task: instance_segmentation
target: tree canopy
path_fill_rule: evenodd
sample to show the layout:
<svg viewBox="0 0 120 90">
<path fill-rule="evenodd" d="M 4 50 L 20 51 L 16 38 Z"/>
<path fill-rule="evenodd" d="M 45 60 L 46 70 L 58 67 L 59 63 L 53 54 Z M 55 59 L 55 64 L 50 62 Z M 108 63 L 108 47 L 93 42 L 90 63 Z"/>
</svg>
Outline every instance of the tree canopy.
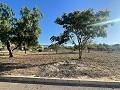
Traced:
<svg viewBox="0 0 120 90">
<path fill-rule="evenodd" d="M 13 32 L 15 34 L 15 38 L 14 36 L 13 41 L 15 41 L 15 44 L 16 42 L 18 47 L 19 47 L 23 44 L 26 44 L 28 47 L 37 45 L 38 43 L 38 38 L 41 33 L 41 30 L 39 26 L 39 22 L 43 17 L 42 13 L 40 12 L 38 8 L 35 7 L 31 10 L 30 11 L 27 7 L 23 7 L 22 9 L 21 7 L 20 15 L 21 13 L 21 18 L 19 19 L 15 25 L 15 29 L 14 27 Z"/>
<path fill-rule="evenodd" d="M 43 17 L 43 15 L 37 7 L 35 7 L 31 10 L 26 7 L 21 8 L 20 14 L 21 16 L 21 18 L 17 20 L 18 19 L 14 18 L 14 14 L 11 8 L 5 4 L 1 3 L 0 4 L 0 38 L 1 42 L 7 45 L 7 48 L 9 52 L 9 56 L 12 57 L 13 57 L 11 48 L 10 47 L 10 43 L 12 43 L 16 45 L 16 48 L 13 49 L 15 49 L 22 46 L 23 44 L 24 48 L 26 46 L 31 47 L 29 46 L 34 46 L 38 44 L 38 39 L 39 35 L 41 32 L 41 30 L 39 26 L 39 22 Z"/>
<path fill-rule="evenodd" d="M 7 48 L 9 52 L 10 57 L 12 57 L 13 56 L 11 51 L 10 48 L 10 41 L 11 37 L 10 39 L 11 33 L 10 35 L 11 29 L 14 25 L 14 20 L 15 22 L 14 15 L 14 14 L 11 8 L 5 4 L 1 3 L 0 4 L 0 38 L 1 42 L 5 44 L 6 46 L 7 44 Z"/>
<path fill-rule="evenodd" d="M 108 20 L 109 20 L 110 11 L 106 10 L 103 11 L 103 10 L 96 12 L 93 11 L 93 9 L 87 9 L 89 10 L 80 11 L 76 11 L 66 14 L 68 13 L 64 13 L 61 17 L 59 17 L 55 20 L 55 24 L 56 23 L 62 26 L 65 30 L 64 32 L 66 32 L 69 34 L 66 34 L 67 37 L 72 35 L 73 37 L 73 35 L 77 37 L 78 44 L 79 48 L 79 59 L 81 59 L 82 53 L 83 50 L 89 39 L 94 39 L 96 37 L 106 37 L 107 35 L 105 28 L 106 28 L 112 23 L 108 23 L 99 25 L 95 24 L 98 23 L 104 22 Z M 70 40 L 72 39 L 67 39 Z"/>
</svg>

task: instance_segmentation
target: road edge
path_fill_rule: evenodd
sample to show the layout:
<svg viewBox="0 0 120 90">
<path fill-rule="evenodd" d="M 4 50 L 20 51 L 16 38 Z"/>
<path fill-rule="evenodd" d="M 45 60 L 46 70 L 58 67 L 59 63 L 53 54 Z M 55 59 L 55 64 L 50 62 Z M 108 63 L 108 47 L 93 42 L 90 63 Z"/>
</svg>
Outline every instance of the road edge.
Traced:
<svg viewBox="0 0 120 90">
<path fill-rule="evenodd" d="M 113 87 L 120 88 L 120 81 L 89 81 L 85 80 L 73 79 L 57 78 L 53 78 L 41 77 L 25 76 L 0 76 L 0 81 L 10 82 L 14 82 L 29 83 L 35 83 L 40 84 L 38 83 L 42 84 L 41 83 L 46 84 L 50 84 L 54 85 L 52 84 L 61 85 L 69 85 L 72 86 L 70 85 L 85 86 L 100 87 Z"/>
</svg>

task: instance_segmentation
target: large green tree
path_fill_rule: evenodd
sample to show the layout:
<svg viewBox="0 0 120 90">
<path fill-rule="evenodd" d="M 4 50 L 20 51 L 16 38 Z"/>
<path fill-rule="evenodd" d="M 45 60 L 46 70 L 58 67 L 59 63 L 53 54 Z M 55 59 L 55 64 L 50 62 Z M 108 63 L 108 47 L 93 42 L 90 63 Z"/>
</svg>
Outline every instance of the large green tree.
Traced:
<svg viewBox="0 0 120 90">
<path fill-rule="evenodd" d="M 39 9 L 35 7 L 31 10 L 26 7 L 23 7 L 20 12 L 21 16 L 22 17 L 18 20 L 14 18 L 14 14 L 11 8 L 5 4 L 1 3 L 0 4 L 0 41 L 7 46 L 7 48 L 9 52 L 9 57 L 13 57 L 12 51 L 19 47 L 24 46 L 25 51 L 26 50 L 25 47 L 28 46 L 28 47 L 37 45 L 38 43 L 38 39 L 39 35 L 41 32 L 41 30 L 39 26 L 39 22 L 43 17 L 43 16 Z M 17 47 L 12 50 L 11 49 L 10 44 L 12 43 L 16 45 L 16 46 Z"/>
<path fill-rule="evenodd" d="M 55 20 L 55 24 L 56 23 L 62 26 L 65 30 L 68 34 L 65 34 L 68 35 L 69 33 L 69 36 L 73 35 L 76 36 L 79 49 L 79 59 L 81 59 L 82 53 L 83 50 L 89 39 L 92 39 L 96 37 L 106 37 L 107 35 L 105 28 L 107 28 L 110 23 L 108 23 L 100 24 L 101 22 L 105 22 L 105 21 L 109 20 L 110 11 L 106 10 L 102 11 L 103 10 L 96 12 L 94 12 L 93 9 L 87 9 L 89 10 L 80 11 L 76 11 L 66 14 L 68 13 L 64 13 L 61 17 L 59 17 Z M 96 23 L 100 23 L 98 24 L 96 24 Z M 69 40 L 71 40 L 70 38 Z"/>
<path fill-rule="evenodd" d="M 12 32 L 14 33 L 15 37 L 13 37 L 13 42 L 16 43 L 16 48 L 12 49 L 14 50 L 19 47 L 24 46 L 24 49 L 26 53 L 26 49 L 25 48 L 27 47 L 34 46 L 38 44 L 38 39 L 39 35 L 41 32 L 41 30 L 39 26 L 39 22 L 43 17 L 43 15 L 37 7 L 35 7 L 31 10 L 26 7 L 22 7 L 24 8 L 21 8 L 20 15 L 21 13 L 21 18 L 19 19 L 15 25 L 15 27 Z"/>
<path fill-rule="evenodd" d="M 14 18 L 14 14 L 11 8 L 5 4 L 1 3 L 0 4 L 0 39 L 3 44 L 7 45 L 7 48 L 9 52 L 9 56 L 12 57 L 13 57 L 12 52 L 10 47 L 11 33 L 10 35 L 11 31 L 11 30 L 14 25 L 15 19 Z"/>
</svg>

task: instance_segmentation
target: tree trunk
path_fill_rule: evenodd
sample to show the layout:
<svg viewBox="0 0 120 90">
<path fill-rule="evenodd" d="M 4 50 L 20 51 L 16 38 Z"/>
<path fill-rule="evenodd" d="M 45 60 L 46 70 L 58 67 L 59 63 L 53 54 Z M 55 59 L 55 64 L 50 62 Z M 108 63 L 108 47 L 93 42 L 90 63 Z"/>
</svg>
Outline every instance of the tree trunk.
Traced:
<svg viewBox="0 0 120 90">
<path fill-rule="evenodd" d="M 24 45 L 24 49 L 26 55 L 26 47 Z"/>
<path fill-rule="evenodd" d="M 56 48 L 56 53 L 57 55 L 58 51 Z"/>
<path fill-rule="evenodd" d="M 83 58 L 82 57 L 82 51 L 83 50 L 79 49 L 79 59 Z"/>
<path fill-rule="evenodd" d="M 25 52 L 26 55 L 26 44 L 23 40 L 23 48 Z"/>
<path fill-rule="evenodd" d="M 20 50 L 21 45 L 21 41 L 12 51 L 12 52 L 17 49 L 19 48 Z"/>
<path fill-rule="evenodd" d="M 79 44 L 79 48 L 78 46 L 79 50 L 79 59 L 83 58 L 82 57 L 82 49 L 80 45 L 80 42 Z"/>
<path fill-rule="evenodd" d="M 20 47 L 18 44 L 16 47 L 12 49 L 12 52 Z"/>
<path fill-rule="evenodd" d="M 12 52 L 10 48 L 10 44 L 8 40 L 7 42 L 7 48 L 9 52 L 9 57 L 13 57 L 13 56 Z"/>
<path fill-rule="evenodd" d="M 92 49 L 88 47 L 87 50 L 88 48 L 88 53 L 90 53 L 90 49 Z"/>
<path fill-rule="evenodd" d="M 55 44 L 55 49 L 57 55 L 58 52 L 58 46 L 59 45 Z"/>
</svg>

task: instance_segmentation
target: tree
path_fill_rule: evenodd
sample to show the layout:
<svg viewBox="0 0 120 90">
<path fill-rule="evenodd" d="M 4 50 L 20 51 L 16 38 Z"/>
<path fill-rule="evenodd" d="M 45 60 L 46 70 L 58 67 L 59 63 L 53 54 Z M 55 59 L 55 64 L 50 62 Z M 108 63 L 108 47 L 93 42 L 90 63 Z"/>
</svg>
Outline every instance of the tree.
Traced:
<svg viewBox="0 0 120 90">
<path fill-rule="evenodd" d="M 11 8 L 5 4 L 1 3 L 0 4 L 0 39 L 3 44 L 7 45 L 7 48 L 9 52 L 9 57 L 13 57 L 13 55 L 10 47 L 10 43 L 11 37 L 10 33 L 15 21 L 14 14 Z"/>
<path fill-rule="evenodd" d="M 89 54 L 90 52 L 90 51 L 94 49 L 95 51 L 96 47 L 96 44 L 92 41 L 94 40 L 90 39 L 87 41 L 86 48 L 88 51 Z"/>
<path fill-rule="evenodd" d="M 19 49 L 22 45 L 25 51 L 26 54 L 26 47 L 28 47 L 38 45 L 38 39 L 39 35 L 41 32 L 41 30 L 39 26 L 39 22 L 43 17 L 43 15 L 38 8 L 35 7 L 31 10 L 30 11 L 27 7 L 23 7 L 22 9 L 21 7 L 20 15 L 21 13 L 21 18 L 19 19 L 15 25 L 15 27 L 12 32 L 13 34 L 14 32 L 15 37 L 13 37 L 13 42 L 16 43 L 16 48 L 12 49 L 14 50 L 18 48 L 19 46 Z"/>
<path fill-rule="evenodd" d="M 64 28 L 67 33 L 68 31 L 69 36 L 73 35 L 77 37 L 77 40 L 79 48 L 79 58 L 80 60 L 82 56 L 82 52 L 89 39 L 92 39 L 96 37 L 106 37 L 107 35 L 105 28 L 107 28 L 110 23 L 102 24 L 98 25 L 95 23 L 99 23 L 104 22 L 108 20 L 109 20 L 110 11 L 106 10 L 104 11 L 100 11 L 95 13 L 93 10 L 94 9 L 87 9 L 89 10 L 80 11 L 76 11 L 69 13 L 70 14 L 65 13 L 60 17 L 59 17 L 55 20 L 55 24 L 56 23 L 60 25 Z"/>
<path fill-rule="evenodd" d="M 69 36 L 69 35 L 68 31 L 65 31 L 58 36 L 52 36 L 50 39 L 52 43 L 54 42 L 54 44 L 51 45 L 55 50 L 57 54 L 59 48 L 61 47 L 59 46 L 65 43 L 71 39 L 69 38 L 73 36 Z"/>
<path fill-rule="evenodd" d="M 113 44 L 111 48 L 115 51 L 120 51 L 120 44 L 114 44 L 114 46 Z"/>
<path fill-rule="evenodd" d="M 16 49 L 19 47 L 19 49 L 22 45 L 23 46 L 25 50 L 25 54 L 26 52 L 26 46 L 28 47 L 37 45 L 38 44 L 38 40 L 37 42 L 40 32 L 41 34 L 41 30 L 39 26 L 39 22 L 43 17 L 42 13 L 40 12 L 38 8 L 35 7 L 31 10 L 30 11 L 27 7 L 23 7 L 20 12 L 21 16 L 22 17 L 18 20 L 14 18 L 14 13 L 13 13 L 11 8 L 5 4 L 1 3 L 0 4 L 0 39 L 2 43 L 6 45 L 9 52 L 9 57 L 13 57 L 12 51 Z M 13 49 L 13 50 L 11 50 L 11 46 L 9 45 L 12 43 L 16 45 L 16 48 Z"/>
<path fill-rule="evenodd" d="M 50 39 L 52 43 L 55 42 L 55 43 L 50 45 L 49 47 L 55 50 L 57 55 L 59 47 L 58 40 L 59 42 L 59 37 L 54 36 L 53 35 Z"/>
<path fill-rule="evenodd" d="M 2 48 L 2 43 L 0 41 L 0 52 L 1 50 L 3 47 Z"/>
</svg>

